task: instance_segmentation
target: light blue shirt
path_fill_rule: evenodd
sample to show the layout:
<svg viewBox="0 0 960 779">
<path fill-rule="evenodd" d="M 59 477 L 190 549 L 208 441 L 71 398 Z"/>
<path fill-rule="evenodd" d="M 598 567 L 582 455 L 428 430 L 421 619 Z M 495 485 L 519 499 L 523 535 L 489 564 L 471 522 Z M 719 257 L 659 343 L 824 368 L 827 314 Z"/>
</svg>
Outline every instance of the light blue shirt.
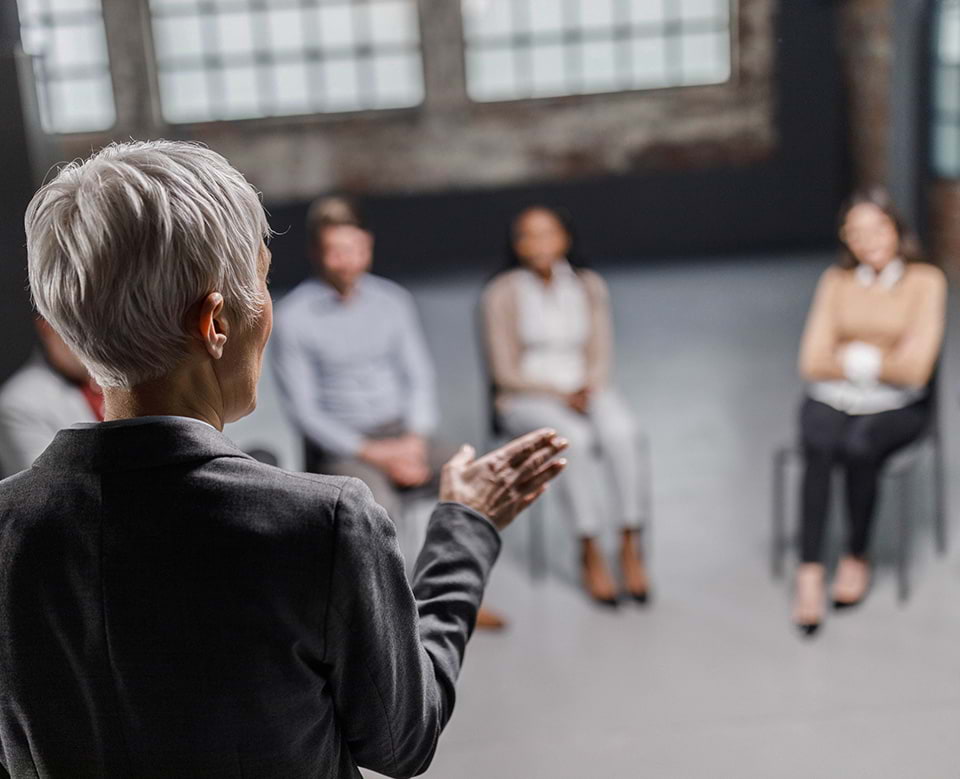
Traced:
<svg viewBox="0 0 960 779">
<path fill-rule="evenodd" d="M 437 423 L 434 371 L 412 296 L 397 284 L 367 273 L 348 300 L 342 300 L 332 287 L 317 278 L 305 281 L 284 297 L 277 307 L 271 351 L 275 373 L 288 416 L 302 434 L 325 451 L 340 457 L 356 456 L 368 434 L 384 424 L 400 422 L 411 432 L 426 436 L 432 433 Z"/>
</svg>

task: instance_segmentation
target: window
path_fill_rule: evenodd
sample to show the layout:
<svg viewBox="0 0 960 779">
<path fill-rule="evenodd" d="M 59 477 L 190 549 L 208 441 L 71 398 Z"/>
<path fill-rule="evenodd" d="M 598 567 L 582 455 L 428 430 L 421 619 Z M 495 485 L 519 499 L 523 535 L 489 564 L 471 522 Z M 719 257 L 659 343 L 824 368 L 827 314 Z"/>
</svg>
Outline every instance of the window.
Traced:
<svg viewBox="0 0 960 779">
<path fill-rule="evenodd" d="M 22 43 L 25 52 L 35 57 L 34 68 L 42 123 L 46 132 L 65 133 L 103 130 L 112 127 L 116 118 L 105 33 L 100 0 L 18 0 Z"/>
<path fill-rule="evenodd" d="M 152 20 L 164 118 L 176 123 L 417 106 L 423 99 L 424 89 L 416 0 L 150 0 Z"/>
<path fill-rule="evenodd" d="M 941 0 L 938 12 L 934 48 L 935 65 L 934 84 L 934 113 L 933 168 L 938 175 L 953 178 L 960 178 L 960 0 Z"/>
<path fill-rule="evenodd" d="M 729 80 L 731 72 L 731 0 L 462 0 L 464 15 L 468 92 L 475 101 L 492 101 L 719 83 Z"/>
</svg>

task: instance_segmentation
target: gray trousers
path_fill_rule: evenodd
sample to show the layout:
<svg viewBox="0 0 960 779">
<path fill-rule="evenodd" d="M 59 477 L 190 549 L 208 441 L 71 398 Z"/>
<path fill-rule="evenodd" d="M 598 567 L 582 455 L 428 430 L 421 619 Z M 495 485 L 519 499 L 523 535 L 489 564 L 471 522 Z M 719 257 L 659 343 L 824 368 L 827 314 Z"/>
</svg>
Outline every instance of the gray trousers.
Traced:
<svg viewBox="0 0 960 779">
<path fill-rule="evenodd" d="M 612 481 L 614 488 L 614 504 L 617 518 L 624 528 L 641 529 L 644 523 L 645 489 L 641 472 L 641 453 L 638 445 L 636 425 L 633 416 L 616 391 L 609 389 L 597 393 L 592 399 L 588 414 L 583 415 L 571 409 L 558 398 L 539 394 L 516 394 L 505 399 L 500 410 L 500 420 L 506 431 L 513 435 L 520 435 L 541 427 L 551 427 L 571 443 L 564 455 L 568 461 L 567 469 L 557 480 L 554 487 L 560 498 L 560 503 L 578 534 L 584 537 L 596 537 L 600 528 L 598 491 Z"/>
<path fill-rule="evenodd" d="M 354 477 L 364 482 L 373 494 L 375 501 L 385 509 L 389 517 L 396 523 L 401 517 L 403 500 L 409 497 L 428 496 L 434 498 L 438 497 L 441 467 L 456 453 L 457 448 L 431 439 L 427 441 L 427 455 L 432 474 L 430 481 L 423 485 L 413 488 L 400 488 L 393 483 L 387 474 L 370 464 L 355 458 L 340 458 L 329 455 L 305 440 L 305 470 L 311 472 Z M 366 434 L 367 438 L 378 439 L 401 437 L 409 432 L 402 423 L 388 423 Z"/>
</svg>

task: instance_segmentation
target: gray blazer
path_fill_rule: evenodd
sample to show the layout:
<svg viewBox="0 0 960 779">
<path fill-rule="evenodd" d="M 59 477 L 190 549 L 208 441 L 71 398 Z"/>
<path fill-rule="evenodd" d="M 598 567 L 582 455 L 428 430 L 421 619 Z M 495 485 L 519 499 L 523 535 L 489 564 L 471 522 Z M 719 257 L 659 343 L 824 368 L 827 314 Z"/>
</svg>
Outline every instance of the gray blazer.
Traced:
<svg viewBox="0 0 960 779">
<path fill-rule="evenodd" d="M 216 430 L 193 420 L 164 417 L 133 425 L 109 423 L 62 430 L 31 468 L 0 483 L 0 764 L 12 777 L 206 777 L 358 778 L 358 764 L 390 776 L 412 776 L 427 769 L 454 705 L 454 687 L 489 572 L 500 550 L 499 534 L 486 518 L 457 503 L 437 505 L 410 589 L 392 522 L 358 480 L 287 472 L 252 460 Z"/>
</svg>

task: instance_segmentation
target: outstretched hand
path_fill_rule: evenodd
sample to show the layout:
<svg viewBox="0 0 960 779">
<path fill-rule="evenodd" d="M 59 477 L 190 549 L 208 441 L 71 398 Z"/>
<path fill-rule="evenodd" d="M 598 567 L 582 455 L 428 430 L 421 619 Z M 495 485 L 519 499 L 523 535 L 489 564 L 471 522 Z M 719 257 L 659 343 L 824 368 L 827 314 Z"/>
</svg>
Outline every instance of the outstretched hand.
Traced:
<svg viewBox="0 0 960 779">
<path fill-rule="evenodd" d="M 488 517 L 499 530 L 503 530 L 544 492 L 547 484 L 563 470 L 567 461 L 556 456 L 567 447 L 568 442 L 551 429 L 542 429 L 523 436 L 479 458 L 471 446 L 465 444 L 443 468 L 441 477 L 440 500 L 461 503 Z"/>
</svg>

